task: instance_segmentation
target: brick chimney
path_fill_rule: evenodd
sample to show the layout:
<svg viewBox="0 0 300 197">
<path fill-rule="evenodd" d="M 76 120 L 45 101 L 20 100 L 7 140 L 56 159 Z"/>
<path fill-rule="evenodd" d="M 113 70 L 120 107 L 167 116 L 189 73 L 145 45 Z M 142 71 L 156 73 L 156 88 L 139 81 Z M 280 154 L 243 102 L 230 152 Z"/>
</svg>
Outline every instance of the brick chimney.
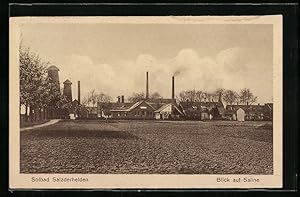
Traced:
<svg viewBox="0 0 300 197">
<path fill-rule="evenodd" d="M 78 81 L 78 102 L 80 105 L 81 101 L 80 88 L 80 81 Z"/>
<path fill-rule="evenodd" d="M 173 75 L 172 78 L 172 99 L 175 99 L 175 80 Z"/>
<path fill-rule="evenodd" d="M 146 73 L 146 99 L 149 99 L 149 88 L 148 75 L 148 70 Z"/>
</svg>

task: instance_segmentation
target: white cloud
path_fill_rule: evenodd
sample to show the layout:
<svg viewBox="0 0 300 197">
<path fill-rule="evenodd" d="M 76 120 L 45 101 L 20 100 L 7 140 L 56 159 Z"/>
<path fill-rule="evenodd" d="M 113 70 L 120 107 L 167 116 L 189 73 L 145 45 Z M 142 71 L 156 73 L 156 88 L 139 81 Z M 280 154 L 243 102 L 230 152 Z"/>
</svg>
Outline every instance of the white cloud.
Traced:
<svg viewBox="0 0 300 197">
<path fill-rule="evenodd" d="M 112 64 L 96 64 L 88 56 L 82 56 L 74 55 L 67 57 L 64 63 L 60 67 L 60 78 L 62 83 L 67 78 L 73 82 L 73 97 L 77 98 L 77 81 L 81 80 L 81 87 L 82 97 L 86 96 L 88 91 L 94 89 L 100 92 L 104 92 L 108 93 L 114 98 L 119 95 L 129 96 L 133 92 L 145 91 L 145 72 L 149 71 L 150 92 L 158 92 L 166 98 L 171 98 L 171 79 L 172 75 L 176 74 L 175 82 L 176 94 L 183 90 L 192 89 L 199 89 L 208 91 L 212 91 L 221 87 L 236 90 L 243 88 L 252 83 L 244 81 L 246 80 L 251 81 L 251 75 L 255 75 L 255 71 L 248 73 L 247 70 L 251 64 L 247 64 L 248 59 L 246 50 L 238 47 L 221 50 L 216 57 L 206 57 L 200 58 L 196 51 L 192 49 L 182 49 L 175 57 L 168 59 L 158 59 L 149 54 L 140 54 L 134 61 L 121 60 Z"/>
</svg>

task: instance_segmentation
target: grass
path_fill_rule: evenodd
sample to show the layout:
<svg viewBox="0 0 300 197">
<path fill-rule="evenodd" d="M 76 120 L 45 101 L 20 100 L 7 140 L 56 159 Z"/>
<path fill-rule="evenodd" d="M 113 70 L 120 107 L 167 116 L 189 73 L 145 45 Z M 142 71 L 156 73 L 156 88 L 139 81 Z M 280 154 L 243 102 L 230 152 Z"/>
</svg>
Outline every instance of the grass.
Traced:
<svg viewBox="0 0 300 197">
<path fill-rule="evenodd" d="M 48 120 L 44 119 L 46 120 L 32 121 L 34 122 L 30 121 L 22 121 L 24 120 L 20 121 L 20 128 L 22 128 L 38 125 L 43 124 L 47 122 L 49 122 L 49 120 Z"/>
<path fill-rule="evenodd" d="M 98 121 L 82 121 L 66 120 L 56 124 L 41 128 L 21 132 L 21 173 L 128 173 L 173 174 L 273 174 L 273 142 L 272 122 L 228 122 L 224 121 L 206 122 L 184 121 L 173 122 L 153 121 L 112 121 L 108 122 Z"/>
</svg>

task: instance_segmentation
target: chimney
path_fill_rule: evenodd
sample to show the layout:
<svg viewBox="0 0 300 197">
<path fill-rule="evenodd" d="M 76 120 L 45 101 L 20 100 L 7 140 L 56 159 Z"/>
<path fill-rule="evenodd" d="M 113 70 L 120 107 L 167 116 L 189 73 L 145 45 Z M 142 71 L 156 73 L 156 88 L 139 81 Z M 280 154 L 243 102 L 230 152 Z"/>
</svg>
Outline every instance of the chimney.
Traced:
<svg viewBox="0 0 300 197">
<path fill-rule="evenodd" d="M 118 103 L 120 103 L 120 96 L 118 96 L 117 99 L 118 99 Z"/>
<path fill-rule="evenodd" d="M 80 92 L 80 81 L 78 81 L 78 102 L 80 105 L 81 101 L 80 99 L 81 99 L 80 95 L 81 97 Z"/>
<path fill-rule="evenodd" d="M 149 90 L 148 77 L 148 70 L 146 73 L 146 99 L 149 99 Z"/>
<path fill-rule="evenodd" d="M 175 90 L 174 87 L 175 89 L 174 85 L 175 86 L 174 82 L 175 84 L 174 80 L 174 76 L 172 76 L 172 99 L 175 99 Z"/>
<path fill-rule="evenodd" d="M 124 95 L 122 95 L 121 98 L 121 103 L 124 103 Z"/>
</svg>

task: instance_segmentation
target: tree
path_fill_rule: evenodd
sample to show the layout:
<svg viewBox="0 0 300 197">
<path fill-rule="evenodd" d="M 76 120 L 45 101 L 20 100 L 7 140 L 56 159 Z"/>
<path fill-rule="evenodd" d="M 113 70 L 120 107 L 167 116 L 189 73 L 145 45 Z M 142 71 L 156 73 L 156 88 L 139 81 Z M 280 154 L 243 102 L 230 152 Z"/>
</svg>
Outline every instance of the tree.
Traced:
<svg viewBox="0 0 300 197">
<path fill-rule="evenodd" d="M 97 102 L 100 102 L 107 103 L 111 102 L 112 99 L 111 96 L 110 96 L 107 94 L 100 92 L 102 93 L 96 94 L 96 98 Z"/>
<path fill-rule="evenodd" d="M 98 93 L 95 89 L 93 89 L 89 92 L 88 92 L 87 96 L 83 98 L 82 103 L 82 104 L 87 106 L 91 106 L 96 107 L 94 106 L 98 103 L 96 102 L 105 102 L 107 103 L 111 101 L 112 100 L 111 96 L 102 92 Z"/>
<path fill-rule="evenodd" d="M 217 101 L 221 96 L 221 100 L 223 98 L 226 90 L 223 88 L 218 88 L 217 90 L 213 92 L 213 96 Z"/>
<path fill-rule="evenodd" d="M 97 102 L 97 94 L 94 88 L 93 90 L 91 90 L 88 94 L 88 102 L 92 104 L 93 108 Z"/>
<path fill-rule="evenodd" d="M 47 74 L 47 68 L 50 63 L 45 61 L 41 59 L 37 53 L 31 51 L 29 47 L 24 47 L 21 42 L 19 50 L 20 76 L 20 105 L 25 107 L 26 119 L 28 116 L 28 108 L 29 110 L 29 115 L 31 122 L 40 119 L 41 115 L 42 108 L 44 112 L 44 117 L 46 117 L 46 109 L 49 110 L 53 108 L 57 111 L 66 107 L 67 102 L 64 96 L 61 94 L 56 82 L 52 81 L 52 80 Z"/>
<path fill-rule="evenodd" d="M 179 93 L 179 101 L 186 101 L 195 102 L 197 98 L 198 95 L 197 94 L 195 90 L 185 90 L 187 91 L 183 91 Z"/>
<path fill-rule="evenodd" d="M 250 105 L 255 102 L 256 102 L 257 98 L 257 97 L 253 95 L 253 94 L 250 90 L 250 89 L 245 88 L 241 90 L 239 94 L 239 99 L 242 104 L 245 104 Z"/>
<path fill-rule="evenodd" d="M 232 105 L 237 102 L 239 97 L 238 95 L 239 94 L 232 90 L 225 90 L 223 93 L 223 100 L 227 103 L 225 104 Z"/>
<path fill-rule="evenodd" d="M 195 96 L 197 97 L 195 98 L 197 102 L 201 102 L 204 101 L 206 93 L 205 92 L 200 90 L 201 91 L 196 91 L 196 95 Z"/>
<path fill-rule="evenodd" d="M 158 99 L 162 99 L 163 97 L 157 92 L 155 92 L 150 95 L 150 99 L 154 100 Z"/>
<path fill-rule="evenodd" d="M 182 102 L 182 101 L 197 102 L 202 102 L 209 101 L 211 97 L 211 94 L 204 91 L 198 90 L 199 91 L 193 90 L 187 90 L 179 93 L 178 100 Z"/>
<path fill-rule="evenodd" d="M 41 109 L 47 105 L 47 99 L 49 91 L 47 81 L 47 75 L 46 77 L 47 72 L 46 68 L 49 64 L 49 62 L 45 62 L 40 58 L 38 54 L 32 52 L 29 47 L 24 47 L 21 42 L 19 50 L 20 76 L 20 105 L 25 106 L 26 112 L 26 118 L 28 114 L 28 107 L 29 109 L 29 115 L 31 120 L 37 119 Z M 35 116 L 33 118 L 33 111 Z"/>
<path fill-rule="evenodd" d="M 129 95 L 128 101 L 133 103 L 136 102 L 140 101 L 141 100 L 145 99 L 145 94 L 143 92 L 137 93 L 134 92 L 130 97 Z"/>
</svg>

